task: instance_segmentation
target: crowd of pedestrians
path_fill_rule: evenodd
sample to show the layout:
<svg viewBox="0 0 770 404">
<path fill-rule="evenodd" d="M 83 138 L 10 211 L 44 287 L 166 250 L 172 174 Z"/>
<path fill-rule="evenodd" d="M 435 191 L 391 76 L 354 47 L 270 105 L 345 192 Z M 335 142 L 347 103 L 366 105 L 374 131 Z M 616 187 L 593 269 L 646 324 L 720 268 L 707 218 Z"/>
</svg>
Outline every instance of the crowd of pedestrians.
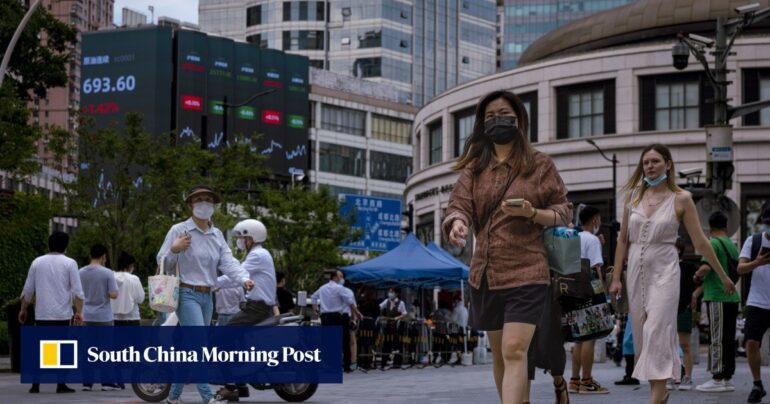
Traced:
<svg viewBox="0 0 770 404">
<path fill-rule="evenodd" d="M 674 162 L 668 147 L 654 143 L 641 150 L 636 168 L 623 189 L 623 210 L 613 265 L 605 268 L 597 235 L 602 222 L 595 207 L 584 207 L 580 215 L 581 258 L 588 261 L 594 291 L 603 291 L 616 308 L 624 306 L 626 312 L 618 315 L 626 373 L 616 385 L 635 385 L 642 380 L 650 382 L 650 404 L 667 403 L 670 389 L 692 390 L 692 356 L 698 349 L 689 343 L 698 298 L 702 293 L 709 322 L 709 368 L 713 379 L 696 386 L 700 392 L 734 391 L 736 319 L 741 300 L 734 283 L 744 274 L 744 289 L 750 284 L 745 274 L 753 273 L 744 312 L 748 359 L 755 380 L 748 402 L 759 402 L 765 394 L 759 371 L 759 342 L 770 325 L 770 284 L 764 283 L 770 276 L 770 254 L 761 249 L 760 242 L 770 253 L 770 235 L 755 235 L 747 240 L 739 256 L 727 232 L 727 217 L 717 211 L 709 220 L 710 241 L 704 234 L 691 194 L 676 185 Z M 451 195 L 442 228 L 447 239 L 457 247 L 465 247 L 469 229 L 473 229 L 475 242 L 470 275 L 470 326 L 489 333 L 493 359 L 493 377 L 502 403 L 507 404 L 528 403 L 527 378 L 523 370 L 537 365 L 552 372 L 557 404 L 570 402 L 566 391 L 576 394 L 605 394 L 610 392 L 591 377 L 595 341 L 579 339 L 572 350 L 572 375 L 565 389 L 562 329 L 556 332 L 553 325 L 560 316 L 559 291 L 549 287 L 549 264 L 543 241 L 543 228 L 570 224 L 572 209 L 559 174 L 549 157 L 532 149 L 527 140 L 528 116 L 516 94 L 497 90 L 482 97 L 476 107 L 475 125 L 454 168 L 460 173 Z M 703 256 L 697 270 L 682 260 L 684 247 L 679 239 L 681 225 L 695 250 Z M 585 317 L 602 316 L 607 312 L 588 306 L 602 303 L 588 298 Z M 770 203 L 763 205 L 760 218 L 764 231 L 770 223 Z M 597 319 L 577 317 L 571 311 L 570 318 L 594 326 Z M 557 282 L 558 274 L 551 274 L 551 284 Z M 577 325 L 577 332 L 593 327 Z"/>
<path fill-rule="evenodd" d="M 581 259 L 588 270 L 593 297 L 587 300 L 585 324 L 577 328 L 581 332 L 593 327 L 608 310 L 587 306 L 614 303 L 626 372 L 616 385 L 635 385 L 648 380 L 651 404 L 667 403 L 670 389 L 692 390 L 693 358 L 699 348 L 690 344 L 695 312 L 702 301 L 708 321 L 710 379 L 694 387 L 698 391 L 712 393 L 734 391 L 736 324 L 740 315 L 745 322 L 746 355 L 754 381 L 747 402 L 759 403 L 766 394 L 760 375 L 760 342 L 770 326 L 770 201 L 762 206 L 759 218 L 761 231 L 746 240 L 739 252 L 728 234 L 728 216 L 716 211 L 709 219 L 710 240 L 705 237 L 691 194 L 676 186 L 674 161 L 667 146 L 652 144 L 642 150 L 635 170 L 623 190 L 623 208 L 613 266 L 607 266 L 602 255 L 602 219 L 596 206 L 581 206 L 578 216 Z M 477 105 L 474 130 L 454 168 L 459 172 L 441 228 L 449 242 L 463 248 L 471 228 L 475 242 L 469 278 L 469 311 L 461 298 L 439 301 L 431 319 L 487 332 L 493 359 L 493 380 L 503 404 L 529 403 L 529 384 L 536 366 L 551 371 L 557 404 L 569 403 L 569 394 L 606 394 L 611 391 L 593 378 L 592 370 L 597 337 L 575 340 L 570 380 L 564 378 L 566 362 L 562 316 L 576 309 L 560 298 L 559 274 L 551 271 L 543 243 L 543 228 L 572 225 L 573 206 L 553 161 L 527 142 L 528 116 L 518 96 L 500 90 L 484 96 Z M 275 271 L 272 255 L 264 246 L 268 230 L 257 220 L 247 219 L 235 225 L 236 247 L 246 253 L 243 262 L 236 260 L 221 231 L 210 220 L 221 197 L 210 188 L 198 185 L 184 198 L 192 216 L 170 228 L 156 257 L 168 274 L 179 273 L 180 287 L 176 316 L 180 325 L 210 325 L 216 310 L 218 326 L 248 326 L 294 309 L 294 296 L 286 289 L 285 275 Z M 79 270 L 75 261 L 65 255 L 69 240 L 66 233 L 55 232 L 48 238 L 49 252 L 32 262 L 22 293 L 18 321 L 25 323 L 30 302 L 35 302 L 35 326 L 140 326 L 140 305 L 145 299 L 145 288 L 133 273 L 136 261 L 129 253 L 121 252 L 115 271 L 109 269 L 107 248 L 97 243 L 91 247 L 89 264 Z M 356 367 L 356 331 L 362 318 L 407 319 L 410 315 L 398 289 L 390 288 L 385 299 L 378 303 L 371 288 L 360 289 L 358 306 L 354 292 L 346 286 L 343 271 L 328 272 L 328 282 L 310 296 L 322 326 L 340 326 L 343 370 L 351 373 Z M 214 395 L 207 383 L 196 385 L 204 404 L 219 404 L 249 395 L 246 385 L 227 384 Z M 679 236 L 681 224 L 701 257 L 696 266 L 684 259 L 686 245 Z M 166 403 L 179 404 L 184 384 L 173 384 Z M 734 284 L 740 279 L 748 293 L 743 304 Z M 59 382 L 57 394 L 76 391 Z M 101 389 L 122 389 L 125 385 L 105 383 Z M 28 392 L 38 394 L 40 386 L 34 383 Z"/>
</svg>

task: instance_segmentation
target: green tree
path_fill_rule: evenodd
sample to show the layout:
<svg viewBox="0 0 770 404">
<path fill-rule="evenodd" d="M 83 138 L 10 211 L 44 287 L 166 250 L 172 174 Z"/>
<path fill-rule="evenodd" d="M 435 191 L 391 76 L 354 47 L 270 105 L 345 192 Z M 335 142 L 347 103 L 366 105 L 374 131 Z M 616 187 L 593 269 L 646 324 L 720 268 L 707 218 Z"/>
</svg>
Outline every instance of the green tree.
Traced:
<svg viewBox="0 0 770 404">
<path fill-rule="evenodd" d="M 40 165 L 34 160 L 35 152 L 35 143 L 41 135 L 40 128 L 29 126 L 29 112 L 26 106 L 33 94 L 44 98 L 49 88 L 65 86 L 68 82 L 67 65 L 70 61 L 72 48 L 77 39 L 77 33 L 75 29 L 57 19 L 41 7 L 35 12 L 21 36 L 14 50 L 9 64 L 6 78 L 0 91 L 0 170 L 4 170 L 15 176 L 23 176 L 36 172 Z M 0 0 L 0 44 L 5 48 L 26 11 L 21 2 L 14 0 Z"/>
<path fill-rule="evenodd" d="M 323 270 L 338 267 L 347 263 L 341 255 L 337 246 L 356 238 L 359 234 L 351 230 L 352 218 L 340 216 L 338 203 L 325 186 L 319 191 L 312 191 L 302 187 L 294 187 L 283 190 L 279 189 L 265 189 L 262 195 L 263 209 L 250 209 L 250 214 L 264 223 L 269 231 L 266 246 L 272 253 L 277 270 L 285 272 L 287 277 L 287 283 L 295 290 L 313 291 L 323 283 Z"/>
<path fill-rule="evenodd" d="M 224 230 L 236 221 L 237 209 L 225 208 L 250 203 L 246 189 L 265 175 L 262 156 L 251 151 L 250 146 L 239 141 L 218 153 L 201 150 L 199 146 L 188 144 L 175 145 L 168 137 L 153 137 L 142 128 L 140 115 L 131 113 L 126 115 L 124 128 L 120 133 L 113 129 L 94 129 L 92 120 L 85 120 L 78 131 L 81 139 L 80 162 L 88 166 L 79 173 L 76 183 L 64 184 L 67 190 L 70 214 L 79 218 L 79 224 L 70 253 L 82 261 L 87 257 L 89 245 L 99 242 L 108 247 L 112 265 L 122 250 L 137 256 L 138 273 L 142 278 L 155 270 L 155 257 L 170 226 L 189 217 L 190 213 L 183 200 L 185 193 L 195 184 L 207 184 L 223 196 L 222 208 L 214 217 L 215 224 Z"/>
<path fill-rule="evenodd" d="M 19 192 L 13 193 L 5 192 L 0 194 L 0 226 L 3 230 L 3 235 L 0 239 L 0 280 L 0 308 L 7 302 L 20 296 L 30 265 L 35 258 L 47 252 L 47 241 L 49 230 L 49 222 L 56 208 L 48 199 L 41 196 Z"/>
</svg>

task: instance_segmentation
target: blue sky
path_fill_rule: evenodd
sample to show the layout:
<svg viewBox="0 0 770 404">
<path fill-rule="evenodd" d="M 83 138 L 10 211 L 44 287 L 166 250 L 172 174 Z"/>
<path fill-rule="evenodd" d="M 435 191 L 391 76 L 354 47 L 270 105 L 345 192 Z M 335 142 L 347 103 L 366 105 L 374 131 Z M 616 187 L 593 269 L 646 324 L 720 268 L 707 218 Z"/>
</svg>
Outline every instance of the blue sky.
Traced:
<svg viewBox="0 0 770 404">
<path fill-rule="evenodd" d="M 158 17 L 165 16 L 192 23 L 198 24 L 198 0 L 115 0 L 114 7 L 114 22 L 119 26 L 122 22 L 122 8 L 127 7 L 135 11 L 145 14 L 149 20 L 151 12 L 148 9 L 149 4 L 154 6 L 154 13 L 156 21 Z"/>
</svg>

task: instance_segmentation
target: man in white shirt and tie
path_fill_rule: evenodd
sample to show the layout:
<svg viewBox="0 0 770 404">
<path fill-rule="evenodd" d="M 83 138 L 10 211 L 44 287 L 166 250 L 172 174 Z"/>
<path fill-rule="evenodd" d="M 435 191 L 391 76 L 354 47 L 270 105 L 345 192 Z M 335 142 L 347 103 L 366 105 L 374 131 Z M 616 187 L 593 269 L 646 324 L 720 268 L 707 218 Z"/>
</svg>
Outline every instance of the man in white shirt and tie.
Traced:
<svg viewBox="0 0 770 404">
<path fill-rule="evenodd" d="M 320 300 L 320 315 L 322 326 L 340 326 L 342 329 L 342 338 L 343 368 L 345 372 L 351 372 L 350 331 L 350 316 L 344 312 L 348 307 L 354 318 L 359 319 L 363 317 L 356 306 L 354 296 L 343 287 L 344 281 L 344 276 L 341 271 L 337 270 L 331 275 L 329 282 L 324 285 L 311 295 L 311 300 L 315 312 L 319 313 L 318 304 Z"/>
</svg>

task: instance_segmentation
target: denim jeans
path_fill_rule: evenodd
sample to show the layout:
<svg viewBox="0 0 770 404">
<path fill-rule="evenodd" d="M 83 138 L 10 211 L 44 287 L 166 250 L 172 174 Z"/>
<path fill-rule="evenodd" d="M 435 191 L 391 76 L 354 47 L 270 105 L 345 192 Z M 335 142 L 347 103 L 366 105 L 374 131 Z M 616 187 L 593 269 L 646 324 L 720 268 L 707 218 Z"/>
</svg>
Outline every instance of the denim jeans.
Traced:
<svg viewBox="0 0 770 404">
<path fill-rule="evenodd" d="M 210 325 L 213 312 L 213 301 L 211 293 L 198 292 L 187 288 L 179 288 L 179 300 L 176 312 L 179 321 L 179 325 L 186 326 L 205 326 Z M 210 387 L 208 383 L 201 383 L 196 385 L 199 393 L 203 399 L 203 403 L 207 403 L 213 396 Z M 174 399 L 178 399 L 182 393 L 184 388 L 184 384 L 172 384 L 169 398 Z"/>
<path fill-rule="evenodd" d="M 217 326 L 222 326 L 227 325 L 227 324 L 231 318 L 235 315 L 235 313 L 233 314 L 218 314 L 217 322 Z"/>
</svg>

